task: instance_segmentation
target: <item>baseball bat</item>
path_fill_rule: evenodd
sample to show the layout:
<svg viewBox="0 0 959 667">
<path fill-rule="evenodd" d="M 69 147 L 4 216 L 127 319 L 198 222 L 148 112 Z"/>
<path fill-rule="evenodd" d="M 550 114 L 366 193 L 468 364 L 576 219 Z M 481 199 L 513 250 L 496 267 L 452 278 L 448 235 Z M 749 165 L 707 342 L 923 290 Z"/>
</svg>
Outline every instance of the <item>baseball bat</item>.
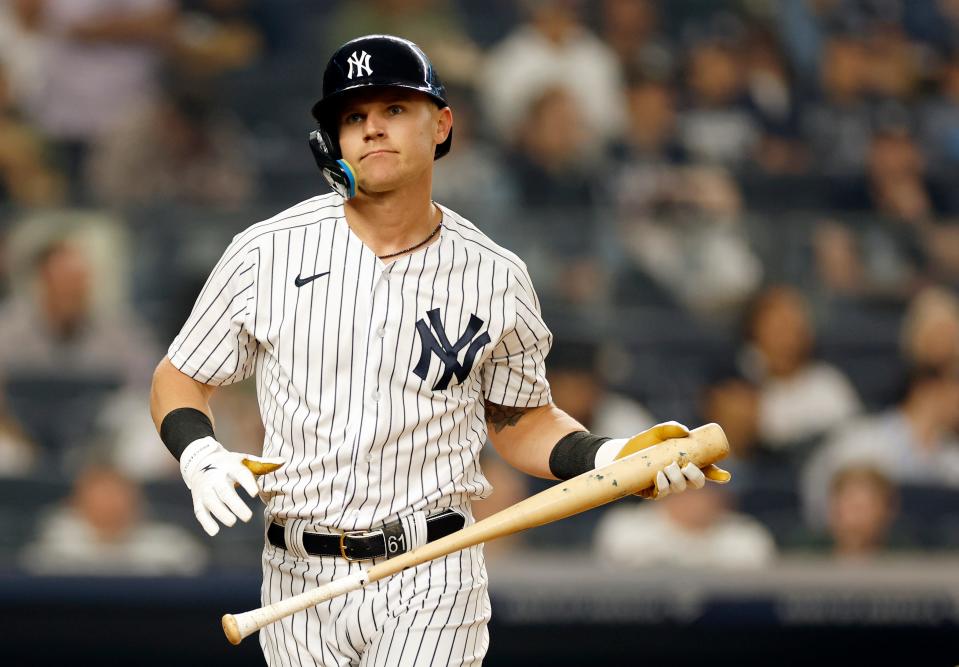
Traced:
<svg viewBox="0 0 959 667">
<path fill-rule="evenodd" d="M 223 630 L 229 641 L 235 645 L 254 632 L 282 618 L 422 563 L 474 545 L 565 518 L 638 492 L 654 485 L 656 473 L 675 461 L 682 467 L 690 462 L 702 467 L 720 460 L 728 454 L 729 446 L 724 432 L 718 424 L 711 423 L 692 430 L 689 437 L 670 439 L 599 468 L 562 482 L 463 529 L 372 567 L 270 605 L 239 614 L 225 614 L 222 618 Z"/>
</svg>

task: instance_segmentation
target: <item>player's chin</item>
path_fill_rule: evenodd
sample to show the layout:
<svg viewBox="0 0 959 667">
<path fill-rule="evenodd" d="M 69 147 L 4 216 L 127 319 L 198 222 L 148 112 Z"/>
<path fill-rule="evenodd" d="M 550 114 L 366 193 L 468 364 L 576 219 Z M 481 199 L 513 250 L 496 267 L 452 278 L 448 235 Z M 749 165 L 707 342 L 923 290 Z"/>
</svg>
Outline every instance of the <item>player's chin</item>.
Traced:
<svg viewBox="0 0 959 667">
<path fill-rule="evenodd" d="M 375 168 L 371 169 L 363 169 L 359 175 L 358 183 L 361 189 L 369 193 L 383 193 L 395 190 L 401 186 L 409 179 L 396 170 L 385 170 Z"/>
<path fill-rule="evenodd" d="M 394 178 L 385 179 L 371 178 L 360 178 L 358 181 L 358 186 L 361 191 L 370 194 L 381 194 L 390 192 L 396 190 L 401 183 Z"/>
</svg>

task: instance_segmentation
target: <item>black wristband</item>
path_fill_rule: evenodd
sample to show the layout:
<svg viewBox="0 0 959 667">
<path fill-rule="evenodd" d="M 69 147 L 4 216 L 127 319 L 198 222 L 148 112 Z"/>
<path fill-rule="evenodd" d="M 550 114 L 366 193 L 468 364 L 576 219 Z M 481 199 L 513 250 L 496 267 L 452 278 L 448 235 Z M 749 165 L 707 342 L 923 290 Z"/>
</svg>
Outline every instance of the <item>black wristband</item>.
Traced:
<svg viewBox="0 0 959 667">
<path fill-rule="evenodd" d="M 185 407 L 172 410 L 162 420 L 160 430 L 160 437 L 164 444 L 178 461 L 186 447 L 194 441 L 207 436 L 214 437 L 214 431 L 212 423 L 208 416 L 195 408 Z"/>
<path fill-rule="evenodd" d="M 603 443 L 607 442 L 611 438 L 598 436 L 585 431 L 569 433 L 559 440 L 550 453 L 549 465 L 551 473 L 560 480 L 570 479 L 595 468 L 595 455 Z"/>
</svg>

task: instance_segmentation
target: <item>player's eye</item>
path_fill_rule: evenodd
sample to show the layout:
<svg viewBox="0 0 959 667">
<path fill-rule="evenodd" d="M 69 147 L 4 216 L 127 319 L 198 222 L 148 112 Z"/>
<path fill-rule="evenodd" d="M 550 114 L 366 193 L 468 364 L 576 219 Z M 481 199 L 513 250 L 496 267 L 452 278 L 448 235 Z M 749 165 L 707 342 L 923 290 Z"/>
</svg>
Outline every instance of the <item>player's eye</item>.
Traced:
<svg viewBox="0 0 959 667">
<path fill-rule="evenodd" d="M 403 112 L 403 108 L 401 105 L 395 104 L 389 106 L 388 111 L 390 115 L 397 115 Z"/>
<path fill-rule="evenodd" d="M 363 119 L 363 115 L 357 112 L 355 112 L 346 114 L 344 121 L 345 123 L 350 124 L 362 122 Z"/>
</svg>

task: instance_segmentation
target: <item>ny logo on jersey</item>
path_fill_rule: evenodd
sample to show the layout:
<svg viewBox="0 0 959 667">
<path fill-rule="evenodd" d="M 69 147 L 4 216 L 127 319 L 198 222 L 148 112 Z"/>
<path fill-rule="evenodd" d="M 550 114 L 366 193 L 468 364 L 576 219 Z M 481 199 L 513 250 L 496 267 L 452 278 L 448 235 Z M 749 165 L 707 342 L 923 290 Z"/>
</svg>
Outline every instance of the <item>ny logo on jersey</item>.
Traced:
<svg viewBox="0 0 959 667">
<path fill-rule="evenodd" d="M 436 337 L 422 318 L 415 323 L 420 336 L 422 347 L 421 355 L 413 373 L 425 381 L 429 370 L 431 359 L 431 353 L 435 353 L 444 366 L 443 374 L 433 387 L 434 391 L 447 389 L 453 376 L 462 384 L 472 369 L 478 351 L 491 340 L 487 331 L 477 337 L 480 328 L 485 322 L 474 314 L 470 316 L 470 320 L 465 331 L 454 344 L 451 344 L 443 326 L 440 314 L 440 309 L 436 308 L 426 313 Z M 468 345 L 462 365 L 458 359 L 459 352 Z"/>
<path fill-rule="evenodd" d="M 354 78 L 354 66 L 355 68 L 357 77 L 363 76 L 372 74 L 370 63 L 371 56 L 367 52 L 363 51 L 359 55 L 354 51 L 348 60 L 349 68 L 348 79 Z"/>
</svg>

